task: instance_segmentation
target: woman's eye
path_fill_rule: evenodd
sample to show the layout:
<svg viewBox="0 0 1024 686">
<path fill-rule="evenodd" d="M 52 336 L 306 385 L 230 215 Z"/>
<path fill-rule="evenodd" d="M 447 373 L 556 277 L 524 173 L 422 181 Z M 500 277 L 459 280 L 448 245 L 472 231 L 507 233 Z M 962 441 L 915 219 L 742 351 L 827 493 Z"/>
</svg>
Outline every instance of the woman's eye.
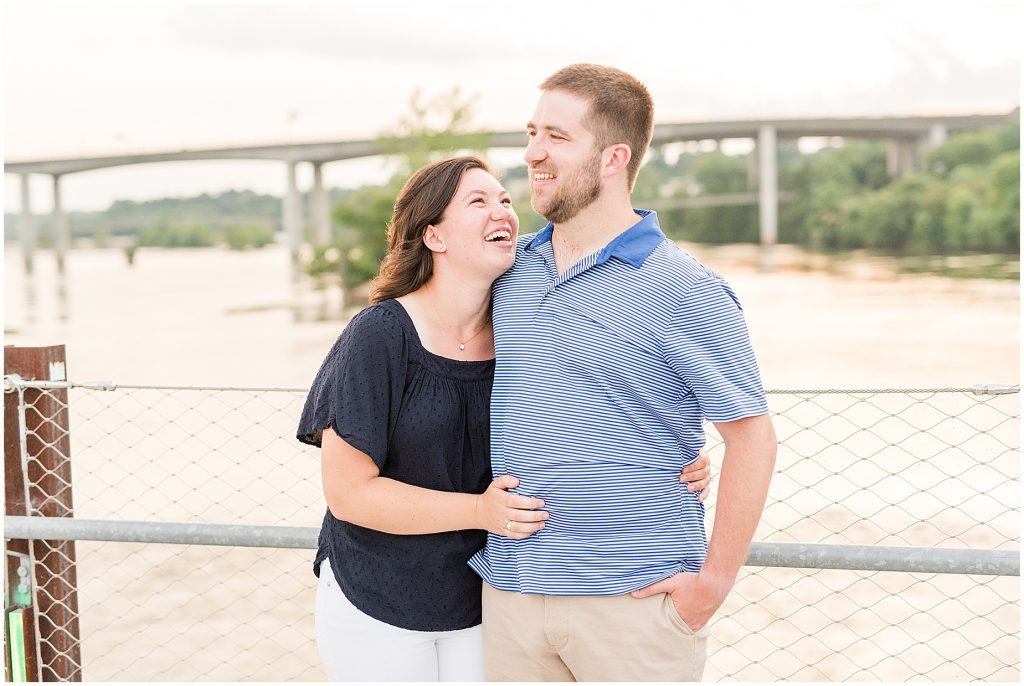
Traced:
<svg viewBox="0 0 1024 686">
<path fill-rule="evenodd" d="M 511 205 L 511 200 L 510 198 L 506 198 L 502 200 L 503 205 L 504 204 Z"/>
</svg>

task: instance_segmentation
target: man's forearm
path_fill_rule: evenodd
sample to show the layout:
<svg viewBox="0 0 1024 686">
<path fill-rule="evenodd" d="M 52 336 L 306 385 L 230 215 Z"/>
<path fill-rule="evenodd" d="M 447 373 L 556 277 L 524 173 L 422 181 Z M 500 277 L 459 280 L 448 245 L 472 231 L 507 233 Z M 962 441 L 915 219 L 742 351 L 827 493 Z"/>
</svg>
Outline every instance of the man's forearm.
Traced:
<svg viewBox="0 0 1024 686">
<path fill-rule="evenodd" d="M 716 425 L 722 435 L 726 447 L 717 494 L 715 519 L 707 557 L 700 573 L 727 591 L 731 587 L 741 566 L 745 561 L 750 544 L 762 514 L 775 462 L 777 440 L 771 420 L 765 415 Z"/>
<path fill-rule="evenodd" d="M 726 446 L 718 492 L 714 527 L 706 560 L 699 574 L 683 572 L 632 592 L 633 597 L 644 598 L 656 593 L 669 593 L 680 617 L 693 631 L 703 628 L 725 600 L 735 581 L 735 577 L 745 558 L 762 513 L 775 460 L 777 442 L 771 420 L 766 415 L 717 424 Z"/>
</svg>

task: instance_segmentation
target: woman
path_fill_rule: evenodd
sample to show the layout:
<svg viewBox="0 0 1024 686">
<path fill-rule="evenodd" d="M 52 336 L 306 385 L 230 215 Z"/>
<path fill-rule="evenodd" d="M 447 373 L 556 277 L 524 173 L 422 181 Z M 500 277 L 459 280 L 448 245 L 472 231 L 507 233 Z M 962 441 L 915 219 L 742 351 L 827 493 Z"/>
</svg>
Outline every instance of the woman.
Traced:
<svg viewBox="0 0 1024 686">
<path fill-rule="evenodd" d="M 518 222 L 508 194 L 481 159 L 461 156 L 429 165 L 416 172 L 399 193 L 388 232 L 389 247 L 371 296 L 372 305 L 355 316 L 330 351 L 310 390 L 297 431 L 299 440 L 322 448 L 322 475 L 327 507 L 313 569 L 320 578 L 315 608 L 318 647 L 330 680 L 483 681 L 482 633 L 480 627 L 481 582 L 465 562 L 484 545 L 487 532 L 522 540 L 542 529 L 547 518 L 542 499 L 509 493 L 519 482 L 513 475 L 502 475 L 492 481 L 489 454 L 489 403 L 494 370 L 494 350 L 490 319 L 491 285 L 514 262 Z M 709 482 L 706 456 L 679 476 L 695 491 Z"/>
</svg>

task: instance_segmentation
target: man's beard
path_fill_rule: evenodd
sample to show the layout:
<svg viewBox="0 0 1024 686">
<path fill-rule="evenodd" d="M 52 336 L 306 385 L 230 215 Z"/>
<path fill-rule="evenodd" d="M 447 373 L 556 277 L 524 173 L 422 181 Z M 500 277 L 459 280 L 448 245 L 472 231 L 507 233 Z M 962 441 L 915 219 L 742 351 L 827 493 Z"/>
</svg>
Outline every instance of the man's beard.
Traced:
<svg viewBox="0 0 1024 686">
<path fill-rule="evenodd" d="M 545 206 L 539 206 L 535 197 L 530 199 L 532 208 L 554 225 L 569 221 L 598 199 L 601 190 L 600 173 L 601 152 L 599 150 L 592 159 L 565 179 L 558 177 L 561 182 L 559 189 Z"/>
</svg>

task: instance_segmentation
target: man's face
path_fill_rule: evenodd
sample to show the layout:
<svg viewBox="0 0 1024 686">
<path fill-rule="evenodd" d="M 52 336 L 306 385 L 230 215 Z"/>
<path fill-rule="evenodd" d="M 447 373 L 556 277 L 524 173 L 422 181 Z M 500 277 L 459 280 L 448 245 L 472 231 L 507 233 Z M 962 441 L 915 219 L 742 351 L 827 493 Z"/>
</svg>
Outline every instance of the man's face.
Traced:
<svg viewBox="0 0 1024 686">
<path fill-rule="evenodd" d="M 603 156 L 594 136 L 583 124 L 590 104 L 584 100 L 561 89 L 543 92 L 527 128 L 530 139 L 524 157 L 529 169 L 531 188 L 531 205 L 536 212 L 555 224 L 569 221 L 598 198 L 602 187 L 601 165 Z"/>
</svg>

